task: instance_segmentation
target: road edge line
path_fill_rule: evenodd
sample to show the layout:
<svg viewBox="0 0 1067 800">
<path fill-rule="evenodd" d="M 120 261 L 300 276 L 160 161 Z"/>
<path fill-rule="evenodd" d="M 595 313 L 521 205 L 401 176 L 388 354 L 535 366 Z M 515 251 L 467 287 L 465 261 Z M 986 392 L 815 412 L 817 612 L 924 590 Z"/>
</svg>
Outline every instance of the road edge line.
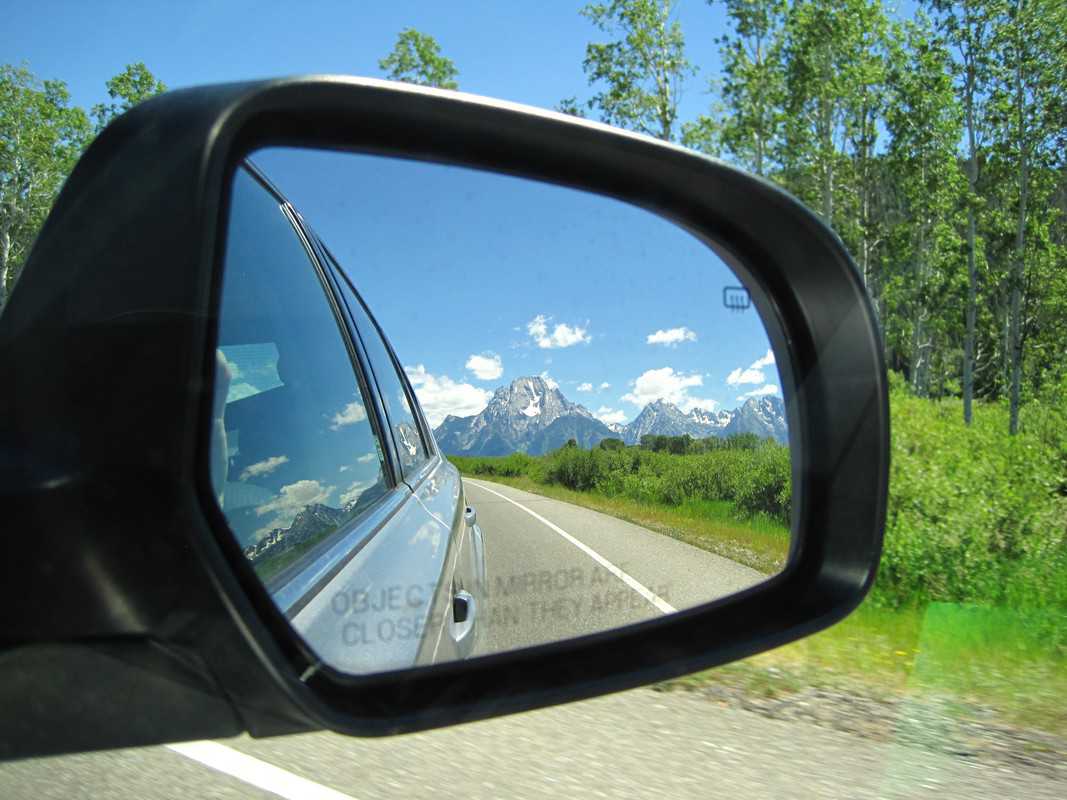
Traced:
<svg viewBox="0 0 1067 800">
<path fill-rule="evenodd" d="M 295 774 L 217 742 L 202 740 L 163 745 L 166 749 L 217 771 L 238 779 L 245 783 L 289 800 L 356 800 L 353 797 Z"/>
<path fill-rule="evenodd" d="M 475 486 L 497 496 L 519 508 L 542 523 L 583 552 L 618 578 L 662 613 L 666 614 L 677 612 L 676 608 L 610 561 L 572 535 L 531 509 L 499 492 L 492 489 L 475 480 L 465 479 Z"/>
</svg>

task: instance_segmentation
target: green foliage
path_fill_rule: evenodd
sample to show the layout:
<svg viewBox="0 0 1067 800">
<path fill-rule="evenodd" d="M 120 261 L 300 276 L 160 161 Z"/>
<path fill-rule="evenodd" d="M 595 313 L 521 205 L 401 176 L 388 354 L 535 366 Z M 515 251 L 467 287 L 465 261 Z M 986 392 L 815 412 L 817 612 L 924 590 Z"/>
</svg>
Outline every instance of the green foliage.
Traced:
<svg viewBox="0 0 1067 800">
<path fill-rule="evenodd" d="M 694 72 L 684 53 L 684 39 L 679 22 L 671 20 L 674 4 L 673 0 L 610 0 L 585 6 L 581 12 L 596 28 L 614 38 L 606 43 L 591 43 L 587 45 L 583 68 L 590 84 L 600 89 L 586 104 L 587 109 L 596 111 L 605 122 L 671 141 L 675 138 L 679 95 L 684 79 Z M 567 113 L 580 114 L 578 103 L 572 98 L 562 102 L 559 108 Z"/>
<path fill-rule="evenodd" d="M 4 307 L 31 247 L 61 187 L 94 133 L 88 116 L 83 109 L 69 105 L 68 89 L 63 81 L 40 80 L 26 68 L 3 65 L 0 69 L 0 312 Z M 121 102 L 95 105 L 92 111 L 97 133 L 113 117 L 152 95 L 165 90 L 142 63 L 129 65 L 124 72 L 107 81 L 106 87 L 110 97 Z"/>
<path fill-rule="evenodd" d="M 586 118 L 585 110 L 575 97 L 573 96 L 562 100 L 557 105 L 555 110 L 565 114 L 581 118 Z"/>
<path fill-rule="evenodd" d="M 515 477 L 527 475 L 531 472 L 532 466 L 535 462 L 534 458 L 522 452 L 516 452 L 504 457 L 474 457 L 452 456 L 448 459 L 459 468 L 464 474 L 489 477 L 495 476 L 508 477 Z"/>
<path fill-rule="evenodd" d="M 142 61 L 127 65 L 125 70 L 107 81 L 106 86 L 109 97 L 116 102 L 96 104 L 90 113 L 96 122 L 96 132 L 101 131 L 111 120 L 144 101 L 167 90 L 166 85 L 155 77 Z"/>
<path fill-rule="evenodd" d="M 623 497 L 640 502 L 678 506 L 693 501 L 731 503 L 740 518 L 765 516 L 785 525 L 789 525 L 792 499 L 789 451 L 785 447 L 751 436 L 747 438 L 737 437 L 745 446 L 723 446 L 694 454 L 681 454 L 668 449 L 653 450 L 642 447 L 597 447 L 590 450 L 566 446 L 539 458 L 517 453 L 503 458 L 483 457 L 455 457 L 451 459 L 465 474 L 487 476 L 528 477 L 538 483 L 559 485 L 577 491 L 595 491 L 607 497 Z M 655 437 L 657 444 L 683 442 L 690 437 Z"/>
<path fill-rule="evenodd" d="M 715 120 L 719 119 L 718 134 L 724 149 L 734 160 L 761 175 L 766 174 L 779 147 L 785 118 L 785 67 L 784 52 L 787 3 L 783 0 L 725 0 L 726 12 L 734 31 L 718 39 L 722 64 L 722 84 L 711 83 L 711 90 L 717 90 L 723 101 L 722 114 L 700 117 L 695 125 L 685 128 L 688 135 L 686 143 L 708 152 L 707 142 Z M 709 5 L 715 5 L 717 0 L 709 0 Z"/>
<path fill-rule="evenodd" d="M 0 69 L 0 310 L 2 310 L 33 242 L 58 192 L 90 136 L 88 119 L 82 109 L 70 106 L 67 86 L 61 81 L 39 81 L 27 68 L 4 65 Z"/>
<path fill-rule="evenodd" d="M 959 400 L 930 401 L 912 396 L 897 378 L 890 397 L 893 432 L 890 492 L 884 552 L 875 588 L 875 599 L 893 606 L 929 600 L 1067 608 L 1067 499 L 1062 495 L 1067 473 L 1063 434 L 1067 413 L 1062 405 L 1032 404 L 1024 409 L 1022 430 L 1017 437 L 1008 435 L 1007 410 L 1003 405 L 978 405 L 971 427 L 963 423 Z"/>
<path fill-rule="evenodd" d="M 764 440 L 754 433 L 743 433 L 724 437 L 710 437 L 695 439 L 688 435 L 672 436 L 649 434 L 643 435 L 639 446 L 643 449 L 655 452 L 666 452 L 678 455 L 706 453 L 724 449 L 756 449 Z"/>
<path fill-rule="evenodd" d="M 887 67 L 890 62 L 889 27 L 882 4 L 876 0 L 823 0 L 794 3 L 785 22 L 785 122 L 780 156 L 784 182 L 834 227 L 859 258 L 861 269 L 868 272 L 864 247 L 870 248 L 874 234 L 868 204 L 876 175 L 873 170 L 879 126 L 887 101 Z"/>
<path fill-rule="evenodd" d="M 391 53 L 379 61 L 379 68 L 392 80 L 445 89 L 458 90 L 458 71 L 452 60 L 442 55 L 437 41 L 431 36 L 410 28 L 401 31 Z"/>
<path fill-rule="evenodd" d="M 888 258 L 882 273 L 881 292 L 886 313 L 886 334 L 893 347 L 906 357 L 913 389 L 921 395 L 932 394 L 932 380 L 946 371 L 938 359 L 945 351 L 943 344 L 960 318 L 956 306 L 963 293 L 964 281 L 961 223 L 957 212 L 967 189 L 956 151 L 962 134 L 962 115 L 954 95 L 950 54 L 934 34 L 927 19 L 921 14 L 916 22 L 904 25 L 900 40 L 893 43 L 895 51 L 890 72 L 890 100 L 885 117 L 891 141 L 885 159 L 893 187 L 893 207 L 887 215 L 886 248 Z"/>
</svg>

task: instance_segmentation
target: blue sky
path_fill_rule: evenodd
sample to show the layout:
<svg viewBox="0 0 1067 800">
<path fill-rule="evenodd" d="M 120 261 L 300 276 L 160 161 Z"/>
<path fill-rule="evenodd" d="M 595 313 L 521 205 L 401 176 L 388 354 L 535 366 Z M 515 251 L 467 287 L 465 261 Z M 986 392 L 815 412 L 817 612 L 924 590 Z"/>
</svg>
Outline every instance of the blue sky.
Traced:
<svg viewBox="0 0 1067 800">
<path fill-rule="evenodd" d="M 470 413 L 496 385 L 521 375 L 547 373 L 569 397 L 612 420 L 630 420 L 657 391 L 687 407 L 697 404 L 734 408 L 743 394 L 779 383 L 773 365 L 766 363 L 767 340 L 753 311 L 734 316 L 721 307 L 721 286 L 735 281 L 717 258 L 685 234 L 643 212 L 563 190 L 468 173 L 351 158 L 347 166 L 325 165 L 304 168 L 304 180 L 278 156 L 270 165 L 280 183 L 349 269 L 419 384 L 419 392 L 435 419 L 448 407 Z M 603 38 L 578 12 L 583 2 L 364 2 L 325 0 L 301 4 L 244 0 L 187 0 L 181 3 L 40 1 L 7 9 L 2 59 L 27 65 L 40 77 L 66 80 L 74 103 L 88 107 L 105 99 L 104 81 L 139 59 L 171 87 L 291 74 L 340 73 L 380 76 L 376 62 L 391 49 L 399 30 L 410 26 L 434 35 L 457 66 L 462 90 L 549 108 L 566 96 L 590 96 L 581 66 L 586 43 Z M 708 106 L 707 83 L 719 66 L 716 38 L 724 33 L 722 9 L 699 0 L 680 0 L 676 14 L 686 35 L 688 57 L 701 69 L 684 87 L 679 118 L 692 119 Z M 674 343 L 648 343 L 659 330 L 661 339 L 682 338 Z"/>
<path fill-rule="evenodd" d="M 647 402 L 663 397 L 683 408 L 732 409 L 749 393 L 774 393 L 779 383 L 763 327 L 753 309 L 737 314 L 722 307 L 723 288 L 738 282 L 716 255 L 688 233 L 646 211 L 604 197 L 503 175 L 376 156 L 275 148 L 253 158 L 322 237 L 356 284 L 392 341 L 434 425 L 447 413 L 462 415 L 479 412 L 496 386 L 524 375 L 545 375 L 558 383 L 564 394 L 610 422 L 631 420 Z"/>
<path fill-rule="evenodd" d="M 586 3 L 563 0 L 528 2 L 485 0 L 359 2 L 355 0 L 309 0 L 303 3 L 251 0 L 190 0 L 162 3 L 68 0 L 40 0 L 34 3 L 16 4 L 4 12 L 3 60 L 14 64 L 26 61 L 39 76 L 66 80 L 76 103 L 87 106 L 105 99 L 104 81 L 139 59 L 172 88 L 205 83 L 307 73 L 339 73 L 379 76 L 378 60 L 390 51 L 400 30 L 410 26 L 434 36 L 458 68 L 461 90 L 550 108 L 569 95 L 588 96 L 580 62 L 596 30 L 577 12 Z M 723 12 L 698 0 L 681 0 L 676 14 L 686 33 L 690 58 L 704 69 L 684 90 L 682 118 L 694 117 L 707 104 L 706 79 L 719 65 L 714 38 L 722 33 Z"/>
</svg>

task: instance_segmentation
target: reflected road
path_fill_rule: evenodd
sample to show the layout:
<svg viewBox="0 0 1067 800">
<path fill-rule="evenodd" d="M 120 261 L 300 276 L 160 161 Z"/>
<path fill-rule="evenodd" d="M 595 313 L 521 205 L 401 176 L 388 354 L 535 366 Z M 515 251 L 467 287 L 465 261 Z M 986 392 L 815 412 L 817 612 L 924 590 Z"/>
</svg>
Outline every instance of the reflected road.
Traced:
<svg viewBox="0 0 1067 800">
<path fill-rule="evenodd" d="M 487 607 L 480 611 L 478 653 L 484 654 L 568 638 L 622 626 L 733 594 L 766 578 L 762 573 L 685 543 L 598 512 L 487 481 L 464 478 L 468 502 L 475 507 L 483 535 L 488 582 Z"/>
</svg>

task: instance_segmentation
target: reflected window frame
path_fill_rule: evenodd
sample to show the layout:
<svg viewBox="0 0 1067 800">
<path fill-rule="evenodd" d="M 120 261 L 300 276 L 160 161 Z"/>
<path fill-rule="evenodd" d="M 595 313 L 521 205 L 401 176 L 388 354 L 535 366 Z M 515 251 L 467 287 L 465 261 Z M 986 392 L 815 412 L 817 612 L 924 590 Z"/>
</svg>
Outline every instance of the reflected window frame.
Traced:
<svg viewBox="0 0 1067 800">
<path fill-rule="evenodd" d="M 383 469 L 390 484 L 390 492 L 403 484 L 403 476 L 398 456 L 393 445 L 391 434 L 387 430 L 385 410 L 382 406 L 377 385 L 370 380 L 369 376 L 373 375 L 366 352 L 346 312 L 342 310 L 344 299 L 331 279 L 329 266 L 321 256 L 318 238 L 287 199 L 271 186 L 273 194 L 281 199 L 283 208 L 307 252 L 344 342 L 361 393 L 371 401 L 367 416 L 379 444 L 382 448 Z"/>
<path fill-rule="evenodd" d="M 322 253 L 322 262 L 337 283 L 337 294 L 345 305 L 349 321 L 357 336 L 361 339 L 360 346 L 365 358 L 368 354 L 361 337 L 368 335 L 376 335 L 382 343 L 390 360 L 390 365 L 396 374 L 416 426 L 426 457 L 411 475 L 404 475 L 401 461 L 395 448 L 399 447 L 393 436 L 394 424 L 386 409 L 382 408 L 383 418 L 388 421 L 389 441 L 393 448 L 398 470 L 398 480 L 405 481 L 413 489 L 430 473 L 441 457 L 430 427 L 424 416 L 422 408 L 394 349 L 368 305 L 345 270 L 320 237 L 316 235 L 315 239 Z M 357 322 L 354 314 L 348 306 L 350 298 L 361 305 L 363 312 L 372 325 L 374 330 L 365 332 Z M 368 358 L 368 374 L 377 376 Z M 379 393 L 376 397 L 380 396 L 382 387 L 378 384 Z"/>
<path fill-rule="evenodd" d="M 355 330 L 348 320 L 343 298 L 331 279 L 328 266 L 316 245 L 317 237 L 306 225 L 295 209 L 251 159 L 246 158 L 238 164 L 237 169 L 243 171 L 269 195 L 287 221 L 293 234 L 303 249 L 323 294 L 322 298 L 337 327 L 338 337 L 346 350 L 354 379 L 366 405 L 367 418 L 381 454 L 380 467 L 386 483 L 386 491 L 363 509 L 344 526 L 345 532 L 339 539 L 358 531 L 363 542 L 380 528 L 379 518 L 381 510 L 396 503 L 398 489 L 404 497 L 411 492 L 405 483 L 391 436 L 386 434 L 385 414 L 376 384 L 370 380 L 369 364 Z M 263 583 L 264 587 L 272 596 L 277 588 L 268 580 Z M 220 503 L 219 511 L 226 519 L 226 514 Z"/>
</svg>

